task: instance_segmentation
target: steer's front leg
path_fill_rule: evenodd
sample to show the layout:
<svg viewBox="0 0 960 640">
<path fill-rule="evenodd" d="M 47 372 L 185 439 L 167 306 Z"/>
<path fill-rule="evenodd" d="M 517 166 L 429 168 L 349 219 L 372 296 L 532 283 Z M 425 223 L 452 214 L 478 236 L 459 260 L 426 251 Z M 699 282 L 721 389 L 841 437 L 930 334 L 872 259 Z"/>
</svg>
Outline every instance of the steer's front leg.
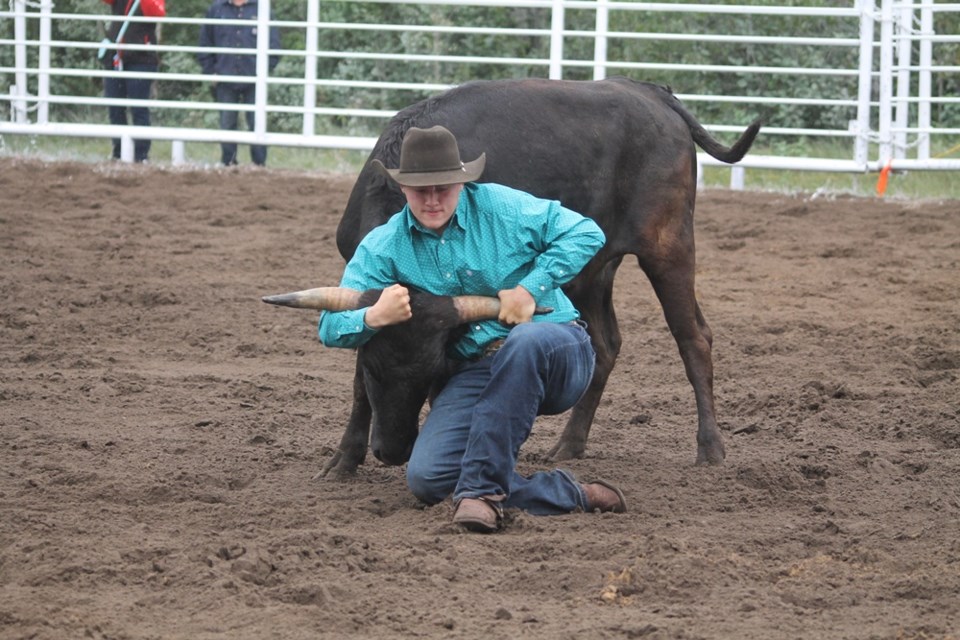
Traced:
<svg viewBox="0 0 960 640">
<path fill-rule="evenodd" d="M 358 466 L 364 462 L 368 446 L 370 426 L 372 414 L 369 400 L 366 393 L 362 372 L 358 361 L 355 372 L 353 402 L 350 418 L 338 448 L 332 458 L 325 463 L 321 471 L 314 476 L 314 480 L 326 479 L 339 480 L 355 475 Z"/>
</svg>

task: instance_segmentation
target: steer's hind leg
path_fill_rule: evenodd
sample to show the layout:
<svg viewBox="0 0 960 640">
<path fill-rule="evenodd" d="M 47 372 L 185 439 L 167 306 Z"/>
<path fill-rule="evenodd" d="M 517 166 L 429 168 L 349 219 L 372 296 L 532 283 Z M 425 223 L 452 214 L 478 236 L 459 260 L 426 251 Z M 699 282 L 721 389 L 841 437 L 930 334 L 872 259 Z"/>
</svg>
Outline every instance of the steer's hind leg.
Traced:
<svg viewBox="0 0 960 640">
<path fill-rule="evenodd" d="M 336 479 L 342 479 L 355 474 L 358 466 L 364 461 L 369 441 L 369 434 L 372 412 L 363 381 L 363 374 L 358 361 L 356 368 L 354 382 L 354 395 L 350 418 L 338 448 L 332 458 L 325 463 L 322 469 L 313 479 L 318 480 L 323 478 Z"/>
<path fill-rule="evenodd" d="M 694 283 L 695 261 L 692 237 L 685 248 L 679 249 L 681 242 L 672 246 L 670 255 L 662 254 L 658 256 L 642 255 L 639 260 L 641 266 L 647 274 L 661 303 L 668 326 L 676 342 L 685 367 L 687 377 L 694 389 L 698 414 L 697 442 L 698 446 L 697 464 L 721 464 L 725 456 L 723 441 L 716 421 L 713 388 L 712 334 L 696 300 Z"/>
<path fill-rule="evenodd" d="M 581 313 L 582 319 L 586 322 L 596 353 L 596 365 L 593 378 L 587 390 L 574 408 L 559 440 L 547 455 L 555 461 L 582 457 L 585 451 L 587 439 L 598 406 L 620 350 L 622 340 L 612 302 L 613 277 L 622 259 L 617 259 L 604 264 L 596 275 L 583 273 L 568 291 L 569 296 Z M 582 281 L 587 286 L 578 286 Z"/>
</svg>

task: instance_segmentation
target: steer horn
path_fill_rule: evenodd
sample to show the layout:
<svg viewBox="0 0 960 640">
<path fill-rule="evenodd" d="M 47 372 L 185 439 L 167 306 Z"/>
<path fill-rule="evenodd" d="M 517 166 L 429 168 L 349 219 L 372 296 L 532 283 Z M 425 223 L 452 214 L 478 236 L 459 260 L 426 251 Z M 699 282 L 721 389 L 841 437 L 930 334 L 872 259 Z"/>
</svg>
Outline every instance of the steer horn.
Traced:
<svg viewBox="0 0 960 640">
<path fill-rule="evenodd" d="M 334 311 L 354 310 L 360 308 L 359 300 L 362 293 L 352 289 L 337 287 L 322 287 L 283 294 L 263 297 L 262 301 L 270 304 L 298 308 Z"/>
<path fill-rule="evenodd" d="M 493 297 L 471 295 L 455 296 L 453 302 L 458 312 L 461 323 L 465 323 L 482 320 L 495 319 L 499 316 L 500 306 L 500 299 Z"/>
<path fill-rule="evenodd" d="M 500 298 L 485 296 L 465 295 L 453 297 L 454 304 L 458 312 L 461 323 L 485 320 L 498 319 L 500 310 Z M 551 313 L 553 308 L 537 306 L 534 312 L 537 315 Z"/>
<path fill-rule="evenodd" d="M 283 294 L 262 297 L 263 302 L 276 305 L 297 308 L 333 311 L 354 310 L 360 308 L 361 292 L 349 288 L 333 287 L 321 287 Z M 497 297 L 470 295 L 452 297 L 461 323 L 499 318 L 500 302 Z M 552 308 L 537 307 L 534 314 L 552 313 Z"/>
</svg>

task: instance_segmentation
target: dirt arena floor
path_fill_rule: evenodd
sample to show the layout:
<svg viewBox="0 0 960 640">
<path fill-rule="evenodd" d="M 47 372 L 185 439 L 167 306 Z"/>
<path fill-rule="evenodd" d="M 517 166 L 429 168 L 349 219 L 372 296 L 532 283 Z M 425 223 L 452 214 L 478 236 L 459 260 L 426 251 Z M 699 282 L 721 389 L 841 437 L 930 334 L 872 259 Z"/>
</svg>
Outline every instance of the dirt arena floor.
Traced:
<svg viewBox="0 0 960 640">
<path fill-rule="evenodd" d="M 631 512 L 537 517 L 512 512 L 506 531 L 493 537 L 462 533 L 450 523 L 451 505 L 423 508 L 405 489 L 403 471 L 369 459 L 354 478 L 339 482 L 311 480 L 338 444 L 350 407 L 353 353 L 323 348 L 315 339 L 315 313 L 264 305 L 260 296 L 338 282 L 342 267 L 333 236 L 354 177 L 251 170 L 190 170 L 0 159 L 0 639 L 284 639 L 348 638 L 561 639 L 960 639 L 960 203 L 708 190 L 700 195 L 697 217 L 699 299 L 715 334 L 716 397 L 729 455 L 722 467 L 695 467 L 695 400 L 651 289 L 634 262 L 622 266 L 615 295 L 626 342 L 592 430 L 586 457 L 563 464 L 581 477 L 602 476 L 623 484 Z M 562 418 L 539 421 L 522 455 L 523 469 L 540 470 L 562 427 Z"/>
</svg>

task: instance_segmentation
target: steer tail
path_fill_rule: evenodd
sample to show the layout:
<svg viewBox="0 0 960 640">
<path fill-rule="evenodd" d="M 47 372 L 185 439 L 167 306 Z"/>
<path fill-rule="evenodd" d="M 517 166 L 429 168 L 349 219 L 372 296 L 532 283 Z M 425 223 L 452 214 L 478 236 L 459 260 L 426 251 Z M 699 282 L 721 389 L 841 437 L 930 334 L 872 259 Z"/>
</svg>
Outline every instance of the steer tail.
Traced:
<svg viewBox="0 0 960 640">
<path fill-rule="evenodd" d="M 752 145 L 761 127 L 762 122 L 760 118 L 755 119 L 747 128 L 737 141 L 730 147 L 726 147 L 713 138 L 709 133 L 671 92 L 667 101 L 670 107 L 682 117 L 690 130 L 694 142 L 712 157 L 723 162 L 732 164 L 741 160 L 746 154 Z"/>
</svg>

